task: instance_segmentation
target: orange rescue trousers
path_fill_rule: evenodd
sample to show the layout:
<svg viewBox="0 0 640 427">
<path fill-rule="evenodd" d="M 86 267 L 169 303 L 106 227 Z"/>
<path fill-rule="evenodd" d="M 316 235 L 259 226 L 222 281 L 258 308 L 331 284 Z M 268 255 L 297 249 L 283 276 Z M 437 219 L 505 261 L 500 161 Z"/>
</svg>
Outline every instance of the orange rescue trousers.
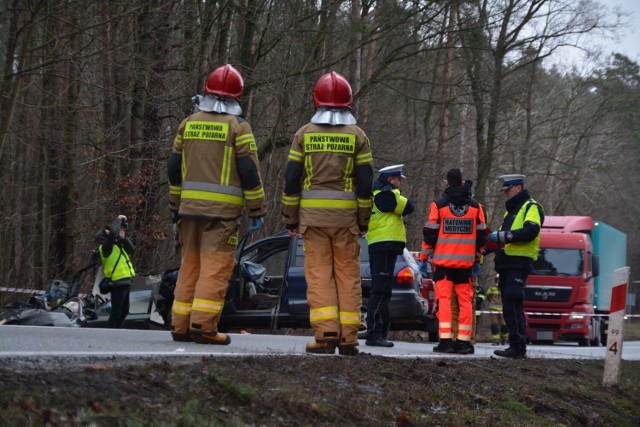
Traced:
<svg viewBox="0 0 640 427">
<path fill-rule="evenodd" d="M 357 332 L 360 326 L 361 290 L 360 265 L 360 246 L 357 237 L 347 228 L 328 228 L 308 227 L 303 234 L 304 239 L 305 261 L 304 267 L 307 284 L 307 297 L 310 308 L 310 322 L 315 332 L 315 341 L 336 343 L 340 346 L 357 345 Z"/>
<path fill-rule="evenodd" d="M 178 336 L 186 336 L 190 334 L 209 334 L 217 332 L 217 326 L 223 307 L 228 284 L 235 265 L 234 254 L 237 244 L 238 226 L 236 220 L 198 220 L 183 217 L 180 223 L 180 239 L 182 247 L 182 261 L 174 294 L 174 301 L 172 309 L 172 333 Z"/>
<path fill-rule="evenodd" d="M 454 335 L 452 329 L 452 298 L 457 298 L 459 308 L 456 339 L 462 341 L 470 342 L 472 338 L 473 324 L 475 313 L 473 306 L 473 297 L 474 293 L 472 281 L 469 279 L 468 283 L 454 284 L 445 277 L 444 279 L 436 282 L 436 298 L 438 301 L 438 311 L 437 316 L 439 323 L 439 333 L 440 339 L 452 339 Z"/>
<path fill-rule="evenodd" d="M 459 317 L 460 309 L 458 301 L 458 297 L 456 293 L 456 287 L 454 286 L 452 291 L 451 300 L 451 308 L 452 322 L 451 326 L 452 336 L 453 339 L 458 339 L 459 321 Z M 470 345 L 475 346 L 475 340 L 477 327 L 476 320 L 475 311 L 474 307 L 474 314 L 472 317 L 472 325 Z M 474 295 L 472 297 L 472 305 L 475 300 L 475 289 L 477 289 L 477 277 L 472 278 L 472 282 L 474 291 Z"/>
</svg>

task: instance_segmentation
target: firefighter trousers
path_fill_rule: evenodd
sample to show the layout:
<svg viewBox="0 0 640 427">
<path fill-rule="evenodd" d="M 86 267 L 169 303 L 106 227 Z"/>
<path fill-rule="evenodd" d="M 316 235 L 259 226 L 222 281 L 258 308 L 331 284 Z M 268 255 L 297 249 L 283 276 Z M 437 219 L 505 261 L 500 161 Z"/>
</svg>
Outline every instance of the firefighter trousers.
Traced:
<svg viewBox="0 0 640 427">
<path fill-rule="evenodd" d="M 228 284 L 235 265 L 234 252 L 237 245 L 238 225 L 236 220 L 198 220 L 183 217 L 180 223 L 180 239 L 182 247 L 182 263 L 179 271 L 172 310 L 172 332 L 186 335 L 189 331 L 209 333 L 217 331 L 217 326 L 223 307 Z"/>
<path fill-rule="evenodd" d="M 453 339 L 452 324 L 452 298 L 456 298 L 459 306 L 457 340 L 471 342 L 474 316 L 473 302 L 473 293 L 474 295 L 472 280 L 470 279 L 465 283 L 455 284 L 446 277 L 436 282 L 436 298 L 438 301 L 438 311 L 437 315 L 439 323 L 439 335 L 441 339 Z"/>
<path fill-rule="evenodd" d="M 307 298 L 310 309 L 310 321 L 317 342 L 333 342 L 339 345 L 357 344 L 357 332 L 360 326 L 361 290 L 360 263 L 360 246 L 357 237 L 347 228 L 333 228 L 307 227 L 303 234 L 305 257 L 304 270 L 307 283 Z"/>
<path fill-rule="evenodd" d="M 508 338 L 508 333 L 505 321 L 502 313 L 498 312 L 493 313 L 493 310 L 494 309 L 490 309 L 492 312 L 490 315 L 491 324 L 491 328 L 492 342 L 495 344 L 506 342 Z"/>
</svg>

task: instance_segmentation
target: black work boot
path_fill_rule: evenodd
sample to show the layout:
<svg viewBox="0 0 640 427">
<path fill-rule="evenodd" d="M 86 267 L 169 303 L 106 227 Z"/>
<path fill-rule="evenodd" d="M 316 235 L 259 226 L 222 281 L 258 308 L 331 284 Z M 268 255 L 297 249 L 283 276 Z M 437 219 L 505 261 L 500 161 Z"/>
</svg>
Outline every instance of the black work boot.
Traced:
<svg viewBox="0 0 640 427">
<path fill-rule="evenodd" d="M 437 353 L 455 353 L 455 350 L 451 339 L 441 339 L 438 345 L 433 348 L 433 351 Z"/>
<path fill-rule="evenodd" d="M 517 358 L 517 359 L 527 357 L 525 356 L 527 355 L 522 353 L 520 345 L 511 345 L 505 350 L 498 350 L 494 351 L 494 354 L 501 357 L 512 358 Z"/>
<path fill-rule="evenodd" d="M 365 345 L 369 346 L 386 347 L 393 347 L 394 343 L 390 341 L 386 340 L 386 339 L 379 335 L 376 335 L 372 337 L 371 336 L 366 340 Z"/>
<path fill-rule="evenodd" d="M 474 354 L 474 348 L 470 343 L 466 341 L 456 340 L 454 345 L 455 353 L 460 354 Z"/>
<path fill-rule="evenodd" d="M 521 343 L 520 346 L 520 353 L 523 358 L 527 357 L 526 356 L 526 343 Z"/>
</svg>

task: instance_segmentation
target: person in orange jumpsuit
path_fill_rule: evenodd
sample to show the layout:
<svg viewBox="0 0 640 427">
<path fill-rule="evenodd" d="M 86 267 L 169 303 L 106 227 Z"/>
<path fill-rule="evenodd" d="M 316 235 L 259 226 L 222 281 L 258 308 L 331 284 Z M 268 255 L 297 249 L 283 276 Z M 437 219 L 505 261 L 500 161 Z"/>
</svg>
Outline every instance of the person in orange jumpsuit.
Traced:
<svg viewBox="0 0 640 427">
<path fill-rule="evenodd" d="M 475 314 L 473 318 L 472 330 L 469 353 L 474 355 L 475 351 L 475 340 L 478 323 L 480 319 L 481 304 L 486 297 L 483 290 L 479 285 L 479 278 L 483 259 L 481 255 L 480 259 L 476 260 L 472 268 L 472 281 L 474 292 Z M 454 286 L 451 300 L 452 322 L 452 339 L 456 340 L 458 336 L 459 310 L 458 298 L 456 294 L 456 289 Z M 470 197 L 475 198 L 472 189 L 473 185 L 473 181 L 469 180 L 465 180 L 463 186 L 468 189 Z M 479 204 L 485 216 L 485 222 L 488 222 L 488 214 L 484 205 Z M 449 351 L 456 352 L 452 346 Z"/>
<path fill-rule="evenodd" d="M 468 354 L 472 352 L 471 341 L 473 330 L 474 311 L 473 302 L 474 291 L 472 281 L 472 266 L 479 257 L 486 238 L 486 225 L 483 211 L 477 201 L 470 197 L 470 192 L 463 186 L 462 175 L 460 169 L 450 169 L 447 174 L 445 182 L 446 187 L 441 197 L 431 203 L 428 218 L 423 229 L 423 258 L 430 259 L 434 269 L 434 277 L 436 284 L 436 298 L 438 302 L 438 314 L 440 343 L 434 348 L 435 352 L 449 353 L 453 351 L 460 354 Z M 453 287 L 458 299 L 459 310 L 459 324 L 457 339 L 453 342 L 451 304 Z"/>
</svg>

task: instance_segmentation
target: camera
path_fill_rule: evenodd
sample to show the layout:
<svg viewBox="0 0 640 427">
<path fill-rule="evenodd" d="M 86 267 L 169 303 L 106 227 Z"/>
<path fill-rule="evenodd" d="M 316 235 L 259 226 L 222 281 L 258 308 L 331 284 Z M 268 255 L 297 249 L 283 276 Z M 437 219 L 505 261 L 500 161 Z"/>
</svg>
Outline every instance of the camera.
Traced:
<svg viewBox="0 0 640 427">
<path fill-rule="evenodd" d="M 128 228 L 128 222 L 125 220 L 124 219 L 121 223 L 121 228 L 125 228 L 124 229 Z"/>
</svg>

